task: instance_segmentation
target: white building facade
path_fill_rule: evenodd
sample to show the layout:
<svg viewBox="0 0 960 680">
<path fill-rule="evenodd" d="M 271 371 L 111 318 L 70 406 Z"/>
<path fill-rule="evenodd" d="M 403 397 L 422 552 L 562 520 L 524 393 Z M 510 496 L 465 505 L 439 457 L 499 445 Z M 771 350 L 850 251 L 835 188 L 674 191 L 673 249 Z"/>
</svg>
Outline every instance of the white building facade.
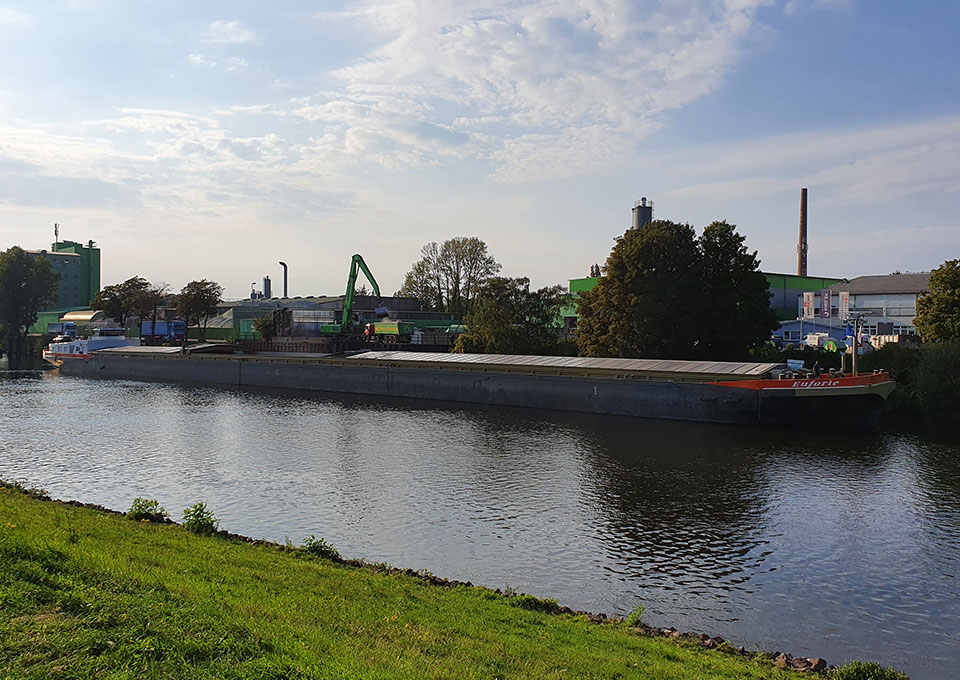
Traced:
<svg viewBox="0 0 960 680">
<path fill-rule="evenodd" d="M 830 287 L 834 304 L 838 304 L 840 292 L 848 292 L 850 296 L 850 311 L 863 314 L 864 330 L 871 335 L 904 335 L 917 333 L 914 323 L 917 311 L 917 299 L 927 290 L 930 272 L 857 277 L 847 282 L 841 282 Z"/>
</svg>

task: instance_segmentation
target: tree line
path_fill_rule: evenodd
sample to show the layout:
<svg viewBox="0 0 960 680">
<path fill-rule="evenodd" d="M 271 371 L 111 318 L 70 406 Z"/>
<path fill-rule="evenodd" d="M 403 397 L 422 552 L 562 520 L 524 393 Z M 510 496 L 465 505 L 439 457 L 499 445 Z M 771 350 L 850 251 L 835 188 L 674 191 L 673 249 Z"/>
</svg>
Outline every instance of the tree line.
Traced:
<svg viewBox="0 0 960 680">
<path fill-rule="evenodd" d="M 750 350 L 766 342 L 779 323 L 770 305 L 769 283 L 760 269 L 756 252 L 748 252 L 744 238 L 733 225 L 721 220 L 708 225 L 699 236 L 691 225 L 659 220 L 628 231 L 618 239 L 602 269 L 602 277 L 593 289 L 579 296 L 578 346 L 582 356 L 706 360 L 742 360 L 749 357 Z"/>
<path fill-rule="evenodd" d="M 155 328 L 162 309 L 173 306 L 188 326 L 197 325 L 201 340 L 205 337 L 206 326 L 210 317 L 214 316 L 222 300 L 223 288 L 217 282 L 205 279 L 190 282 L 184 286 L 178 294 L 173 295 L 167 283 L 152 284 L 142 277 L 134 276 L 120 283 L 106 286 L 95 295 L 91 302 L 93 308 L 101 311 L 124 327 L 129 317 L 137 317 L 141 336 L 145 320 L 150 320 Z"/>
<path fill-rule="evenodd" d="M 748 252 L 734 224 L 714 221 L 698 236 L 690 225 L 661 220 L 628 231 L 618 238 L 604 265 L 591 264 L 590 275 L 601 277 L 595 287 L 575 298 L 560 284 L 531 291 L 528 278 L 495 276 L 502 269 L 479 238 L 459 238 L 425 245 L 397 294 L 419 297 L 423 309 L 463 314 L 466 331 L 456 342 L 455 351 L 521 354 L 566 354 L 602 357 L 634 357 L 680 359 L 741 360 L 747 358 L 752 348 L 767 341 L 778 323 L 771 306 L 767 279 L 760 269 L 756 252 Z M 579 319 L 575 343 L 563 335 L 561 311 L 575 303 Z"/>
<path fill-rule="evenodd" d="M 423 246 L 420 257 L 406 274 L 403 285 L 395 295 L 418 298 L 422 311 L 443 312 L 460 315 L 467 331 L 457 339 L 455 350 L 461 352 L 517 354 L 548 354 L 571 353 L 571 343 L 564 343 L 557 333 L 561 308 L 572 300 L 563 286 L 557 285 L 531 290 L 528 277 L 497 277 L 502 267 L 490 253 L 487 244 L 477 237 L 456 237 L 439 244 L 434 241 Z"/>
<path fill-rule="evenodd" d="M 15 245 L 0 254 L 0 346 L 11 368 L 21 367 L 27 358 L 29 328 L 37 321 L 40 312 L 53 306 L 57 300 L 61 276 L 54 269 L 49 260 L 27 252 Z M 90 302 L 93 308 L 100 310 L 124 327 L 129 317 L 138 317 L 141 333 L 145 321 L 152 320 L 155 327 L 162 310 L 171 305 L 175 306 L 178 314 L 190 325 L 197 325 L 203 339 L 208 319 L 216 313 L 217 307 L 222 301 L 223 288 L 217 282 L 204 279 L 190 282 L 175 296 L 167 283 L 153 284 L 138 275 L 120 283 L 107 286 L 98 292 Z"/>
</svg>

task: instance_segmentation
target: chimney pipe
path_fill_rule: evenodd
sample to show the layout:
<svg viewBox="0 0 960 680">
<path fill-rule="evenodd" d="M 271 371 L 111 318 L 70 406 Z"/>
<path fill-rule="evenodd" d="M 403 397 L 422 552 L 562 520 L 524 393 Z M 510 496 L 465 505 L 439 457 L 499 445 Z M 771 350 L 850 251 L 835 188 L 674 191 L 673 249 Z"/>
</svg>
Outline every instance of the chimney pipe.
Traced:
<svg viewBox="0 0 960 680">
<path fill-rule="evenodd" d="M 288 268 L 286 263 L 282 261 L 278 262 L 283 268 L 283 298 L 288 298 L 288 289 L 287 285 L 288 281 Z"/>
<path fill-rule="evenodd" d="M 801 188 L 800 213 L 799 240 L 797 249 L 798 251 L 798 276 L 807 276 L 807 255 L 808 251 L 807 228 L 807 188 Z"/>
</svg>

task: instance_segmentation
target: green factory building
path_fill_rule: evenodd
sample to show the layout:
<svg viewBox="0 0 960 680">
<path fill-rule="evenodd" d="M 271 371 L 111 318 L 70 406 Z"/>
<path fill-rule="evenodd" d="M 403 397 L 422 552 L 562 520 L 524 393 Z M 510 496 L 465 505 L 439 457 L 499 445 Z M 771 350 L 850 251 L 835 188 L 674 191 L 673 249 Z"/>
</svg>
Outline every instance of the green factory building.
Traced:
<svg viewBox="0 0 960 680">
<path fill-rule="evenodd" d="M 51 309 L 42 311 L 39 315 L 37 323 L 31 326 L 30 333 L 45 333 L 47 324 L 55 322 L 66 312 L 82 309 L 89 309 L 90 302 L 100 289 L 100 277 L 101 269 L 100 250 L 91 239 L 85 244 L 66 240 L 58 241 L 51 245 L 51 250 L 28 250 L 28 254 L 46 258 L 61 277 L 57 298 Z"/>
<path fill-rule="evenodd" d="M 58 241 L 52 245 L 51 250 L 32 250 L 27 252 L 32 255 L 45 257 L 61 277 L 57 300 L 54 307 L 61 310 L 84 308 L 88 308 L 91 300 L 100 289 L 100 250 L 91 239 L 86 245 L 70 241 Z"/>
</svg>

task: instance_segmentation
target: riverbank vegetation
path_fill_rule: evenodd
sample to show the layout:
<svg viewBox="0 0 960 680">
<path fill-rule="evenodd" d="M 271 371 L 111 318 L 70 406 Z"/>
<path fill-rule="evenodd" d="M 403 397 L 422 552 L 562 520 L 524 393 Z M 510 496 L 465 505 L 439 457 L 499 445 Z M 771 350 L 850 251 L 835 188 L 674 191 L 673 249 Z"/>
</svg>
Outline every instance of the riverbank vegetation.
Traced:
<svg viewBox="0 0 960 680">
<path fill-rule="evenodd" d="M 558 335 L 556 324 L 562 307 L 571 304 L 572 296 L 560 285 L 531 290 L 529 278 L 490 277 L 482 284 L 472 309 L 464 319 L 466 332 L 458 337 L 454 351 L 472 353 L 560 355 L 577 356 L 576 342 Z"/>
<path fill-rule="evenodd" d="M 311 539 L 304 550 L 194 534 L 175 524 L 133 520 L 121 515 L 37 499 L 10 484 L 0 484 L 0 657 L 6 677 L 54 677 L 383 678 L 790 678 L 796 675 L 776 668 L 769 657 L 706 649 L 701 644 L 643 635 L 621 623 L 592 623 L 582 614 L 558 614 L 555 602 L 529 597 L 510 597 L 465 584 L 439 588 L 423 577 L 384 568 L 356 566 L 319 557 L 337 553 L 310 549 L 323 539 Z"/>
<path fill-rule="evenodd" d="M 28 335 L 28 328 L 37 321 L 39 311 L 55 302 L 61 277 L 46 258 L 29 253 L 15 246 L 0 254 L 0 351 L 6 355 L 10 369 L 21 368 L 30 358 Z"/>
<path fill-rule="evenodd" d="M 960 409 L 960 339 L 946 342 L 934 342 L 918 347 L 902 347 L 896 344 L 890 344 L 861 358 L 860 366 L 863 371 L 882 369 L 889 371 L 891 376 L 897 383 L 897 388 L 888 399 L 885 409 L 886 420 L 895 426 L 910 427 L 920 424 L 928 424 L 937 428 L 948 428 L 955 432 L 955 418 Z"/>
</svg>

